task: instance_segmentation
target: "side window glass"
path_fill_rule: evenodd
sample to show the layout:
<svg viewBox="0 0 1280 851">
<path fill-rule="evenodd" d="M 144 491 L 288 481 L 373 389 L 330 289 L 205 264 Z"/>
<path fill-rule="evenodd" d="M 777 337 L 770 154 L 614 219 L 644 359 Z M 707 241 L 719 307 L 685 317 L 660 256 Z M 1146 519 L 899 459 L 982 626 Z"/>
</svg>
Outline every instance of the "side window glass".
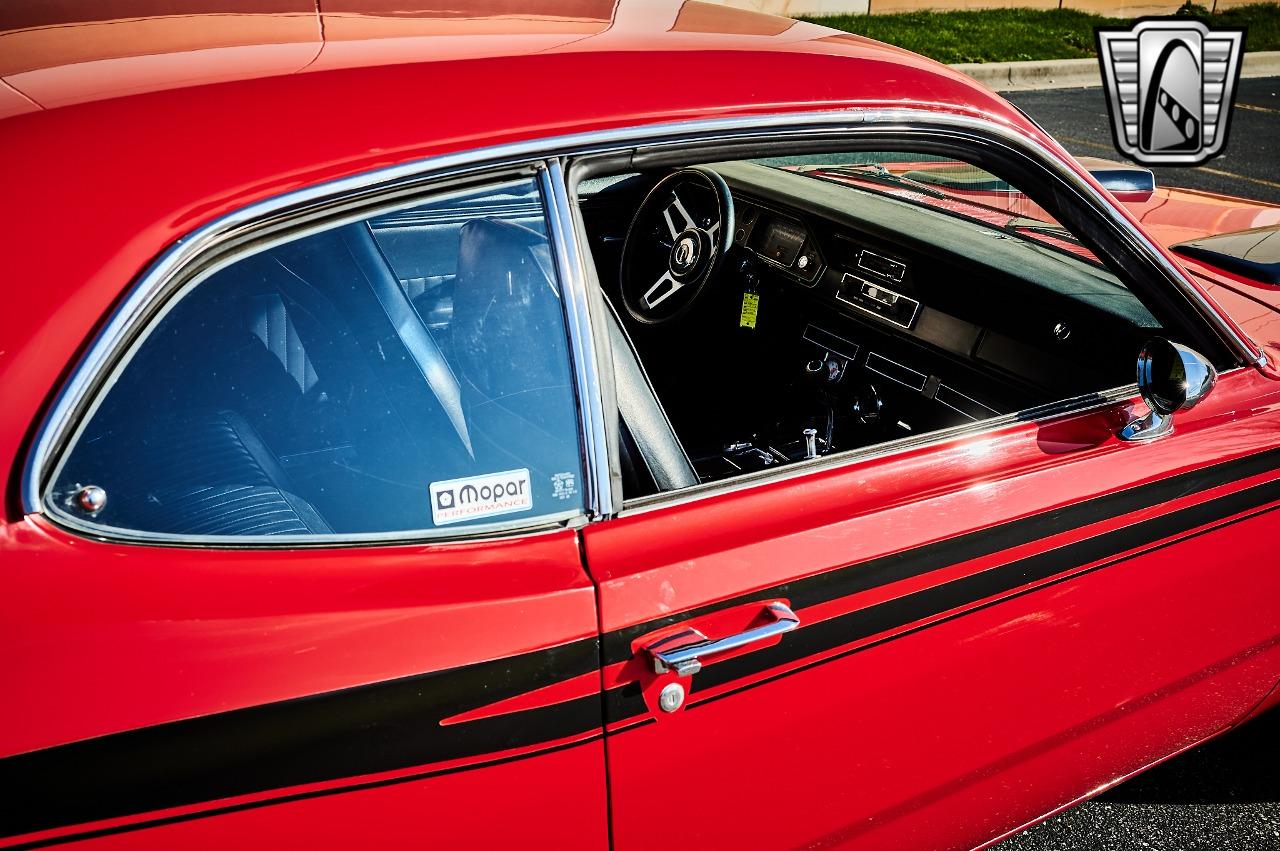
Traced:
<svg viewBox="0 0 1280 851">
<path fill-rule="evenodd" d="M 561 301 L 538 186 L 530 179 L 445 195 L 414 208 L 327 230 L 237 260 L 187 291 L 148 332 L 98 401 L 57 471 L 46 504 L 51 511 L 102 527 L 182 537 L 369 534 L 568 517 L 582 510 L 577 411 Z"/>
<path fill-rule="evenodd" d="M 726 161 L 615 183 L 583 204 L 584 221 L 604 295 L 614 303 L 621 328 L 611 336 L 620 393 L 619 457 L 624 498 L 633 499 L 955 429 L 1126 386 L 1132 381 L 1134 360 L 1147 339 L 1168 334 L 1154 311 L 1129 284 L 1120 264 L 1107 265 L 1090 246 L 1102 244 L 1086 231 L 1077 236 L 1051 212 L 1061 204 L 1052 180 L 1030 185 L 1032 194 L 971 160 L 893 149 L 885 151 L 811 153 L 757 160 Z M 732 207 L 733 232 L 722 268 L 699 264 L 699 250 Z M 689 364 L 717 364 L 704 381 L 692 376 Z M 626 233 L 621 253 L 611 253 L 609 236 Z M 665 419 L 642 407 L 657 402 Z"/>
</svg>

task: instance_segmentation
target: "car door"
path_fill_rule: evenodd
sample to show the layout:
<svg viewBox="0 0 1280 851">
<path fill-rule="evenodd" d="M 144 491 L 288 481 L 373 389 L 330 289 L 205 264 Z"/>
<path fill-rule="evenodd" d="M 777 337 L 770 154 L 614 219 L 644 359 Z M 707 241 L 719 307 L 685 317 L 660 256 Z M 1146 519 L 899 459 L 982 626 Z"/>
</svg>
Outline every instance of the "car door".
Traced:
<svg viewBox="0 0 1280 851">
<path fill-rule="evenodd" d="M 1149 445 L 1125 444 L 1112 436 L 1134 406 L 1127 400 L 1063 418 L 1005 424 L 991 431 L 752 486 L 644 506 L 586 530 L 586 551 L 600 590 L 614 840 L 619 849 L 647 847 L 658 812 L 671 815 L 684 842 L 718 847 L 972 848 L 1231 725 L 1266 695 L 1275 679 L 1279 586 L 1273 548 L 1280 526 L 1275 384 L 1253 369 L 1226 373 L 1201 408 L 1180 416 L 1175 434 Z M 655 672 L 654 651 L 736 636 L 757 639 L 735 650 L 702 656 L 689 674 Z M 660 697 L 674 683 L 687 694 L 678 709 L 665 711 Z"/>
<path fill-rule="evenodd" d="M 575 527 L 585 518 L 579 422 L 560 286 L 536 170 L 527 168 L 433 189 L 390 207 L 372 201 L 305 228 L 247 235 L 211 267 L 198 263 L 138 284 L 165 305 L 142 316 L 123 311 L 95 346 L 82 403 L 60 423 L 66 449 L 51 455 L 38 483 L 41 509 L 0 530 L 0 628 L 7 656 L 0 783 L 6 790 L 1 844 L 176 848 L 279 845 L 321 847 L 514 847 L 539 834 L 563 849 L 608 846 L 594 589 L 583 569 Z"/>
<path fill-rule="evenodd" d="M 756 848 L 971 848 L 1003 835 L 1224 729 L 1261 703 L 1276 682 L 1280 579 L 1273 569 L 1280 489 L 1276 382 L 1256 368 L 1228 370 L 1199 408 L 1178 414 L 1173 433 L 1144 444 L 1116 437 L 1144 408 L 1125 391 L 1109 391 L 1045 409 L 738 479 L 634 500 L 617 517 L 584 530 L 587 563 L 599 589 L 613 838 L 618 849 L 648 847 L 659 824 L 693 846 Z M 850 330 L 854 353 L 869 344 Z"/>
</svg>

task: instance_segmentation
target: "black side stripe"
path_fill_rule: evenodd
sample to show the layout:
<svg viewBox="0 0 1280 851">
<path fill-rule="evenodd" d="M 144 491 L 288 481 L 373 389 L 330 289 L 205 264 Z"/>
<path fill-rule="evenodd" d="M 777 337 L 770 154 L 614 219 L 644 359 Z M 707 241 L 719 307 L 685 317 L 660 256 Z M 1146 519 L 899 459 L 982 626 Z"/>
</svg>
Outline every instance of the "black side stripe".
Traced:
<svg viewBox="0 0 1280 851">
<path fill-rule="evenodd" d="M 355 783 L 338 787 L 307 791 L 199 810 L 194 812 L 152 818 L 109 827 L 93 829 L 6 846 L 6 851 L 26 851 L 159 827 L 255 809 L 323 797 L 399 785 L 429 778 L 473 770 L 478 767 L 492 767 L 550 754 L 582 746 L 601 738 L 601 734 L 593 734 L 582 739 L 529 752 L 495 759 L 480 764 L 422 771 L 378 780 Z"/>
<path fill-rule="evenodd" d="M 1192 471 L 1045 512 L 844 567 L 610 632 L 603 636 L 605 664 L 623 663 L 631 657 L 631 643 L 645 634 L 685 620 L 741 604 L 778 597 L 788 598 L 797 610 L 928 573 L 1147 508 L 1280 468 L 1280 449 L 1273 449 Z"/>
<path fill-rule="evenodd" d="M 779 644 L 707 666 L 695 676 L 697 690 L 714 688 L 905 626 L 1102 561 L 1102 568 L 1131 557 L 1123 554 L 1144 548 L 1153 549 L 1158 542 L 1247 512 L 1264 513 L 1276 507 L 1262 508 L 1280 500 L 1280 480 L 1274 480 L 1025 558 L 807 626 L 785 636 Z M 607 718 L 612 724 L 647 712 L 637 684 L 632 683 L 611 690 L 606 697 Z M 690 706 L 689 711 L 740 690 L 732 689 Z M 811 666 L 805 666 L 768 677 L 767 682 Z M 878 642 L 849 651 L 856 652 L 884 642 Z"/>
<path fill-rule="evenodd" d="M 559 704 L 443 727 L 444 718 L 596 670 L 600 648 L 593 638 L 550 649 L 440 672 L 151 727 L 0 759 L 0 784 L 9 792 L 0 822 L 0 835 L 9 836 L 316 782 L 378 773 L 549 742 L 600 729 L 599 698 L 593 694 Z M 721 685 L 927 618 L 1280 500 L 1280 481 L 1271 481 L 803 628 L 773 647 L 710 666 L 698 675 L 699 689 Z M 617 662 L 629 658 L 632 638 L 663 625 L 754 599 L 788 595 L 797 609 L 919 574 L 1270 471 L 1280 465 L 1280 450 L 1271 450 L 1039 515 L 647 623 L 605 636 Z M 607 694 L 607 716 L 612 722 L 646 712 L 634 683 Z"/>
<path fill-rule="evenodd" d="M 0 820 L 0 835 L 9 836 L 311 783 L 378 773 L 539 744 L 600 729 L 599 695 L 593 694 L 561 703 L 447 726 L 438 723 L 445 718 L 598 669 L 598 642 L 591 638 L 527 654 L 325 694 L 232 711 L 110 735 L 0 759 L 0 788 L 7 790 Z M 92 711 L 91 696 L 87 696 L 86 711 Z"/>
</svg>

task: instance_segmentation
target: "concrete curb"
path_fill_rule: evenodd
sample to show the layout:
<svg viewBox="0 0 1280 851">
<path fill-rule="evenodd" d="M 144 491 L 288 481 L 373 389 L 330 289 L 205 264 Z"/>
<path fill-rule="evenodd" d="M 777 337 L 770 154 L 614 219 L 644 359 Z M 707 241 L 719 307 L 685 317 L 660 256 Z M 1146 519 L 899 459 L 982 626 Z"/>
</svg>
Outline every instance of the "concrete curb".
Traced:
<svg viewBox="0 0 1280 851">
<path fill-rule="evenodd" d="M 1100 70 L 1097 59 L 1087 59 L 967 64 L 957 64 L 950 67 L 968 75 L 995 91 L 1012 91 L 1038 89 L 1091 87 L 1101 86 Z M 1243 78 L 1280 76 L 1280 51 L 1266 51 L 1245 53 L 1241 74 Z"/>
</svg>

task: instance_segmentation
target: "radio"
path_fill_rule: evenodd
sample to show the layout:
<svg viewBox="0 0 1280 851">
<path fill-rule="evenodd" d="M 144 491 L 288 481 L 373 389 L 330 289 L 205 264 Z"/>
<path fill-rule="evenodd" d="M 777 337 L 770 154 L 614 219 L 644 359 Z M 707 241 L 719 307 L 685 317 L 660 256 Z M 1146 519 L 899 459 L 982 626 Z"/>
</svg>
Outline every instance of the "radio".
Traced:
<svg viewBox="0 0 1280 851">
<path fill-rule="evenodd" d="M 914 299 L 883 286 L 850 273 L 844 273 L 836 295 L 839 300 L 867 313 L 874 315 L 905 329 L 911 329 L 920 308 L 920 303 Z"/>
</svg>

